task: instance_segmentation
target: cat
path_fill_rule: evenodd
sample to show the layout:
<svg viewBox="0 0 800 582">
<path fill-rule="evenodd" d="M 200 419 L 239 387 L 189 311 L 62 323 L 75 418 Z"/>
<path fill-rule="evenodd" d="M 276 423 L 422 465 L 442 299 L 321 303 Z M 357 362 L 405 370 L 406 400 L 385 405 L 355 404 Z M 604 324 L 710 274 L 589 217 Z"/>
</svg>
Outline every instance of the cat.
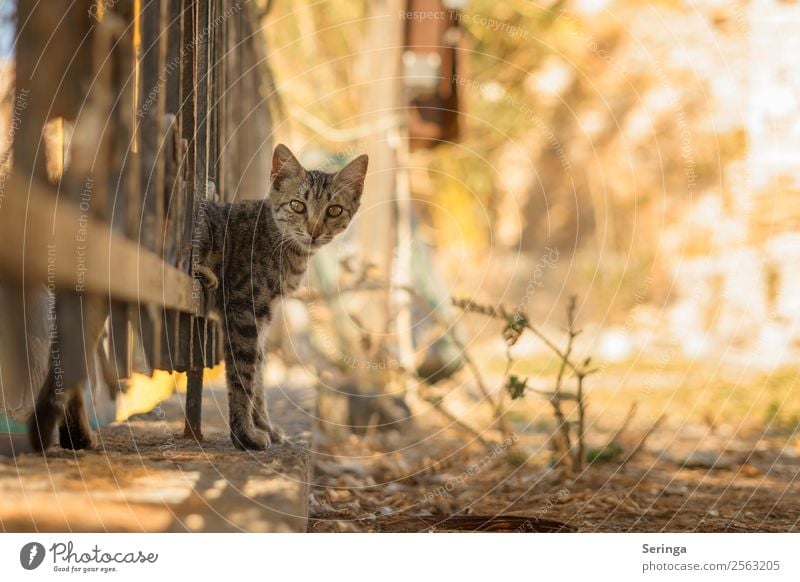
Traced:
<svg viewBox="0 0 800 582">
<path fill-rule="evenodd" d="M 76 450 L 94 448 L 96 441 L 85 411 L 83 396 L 84 381 L 89 376 L 97 345 L 108 314 L 108 303 L 100 297 L 86 302 L 79 295 L 57 290 L 52 298 L 53 313 L 48 314 L 51 335 L 49 368 L 43 384 L 38 394 L 33 413 L 28 420 L 28 435 L 32 448 L 36 451 L 43 452 L 50 446 L 54 431 L 58 425 L 59 444 L 63 448 Z M 65 338 L 61 332 L 60 317 L 75 317 L 76 313 L 81 316 L 82 337 Z"/>
<path fill-rule="evenodd" d="M 282 432 L 271 424 L 265 404 L 262 383 L 263 345 L 275 300 L 295 291 L 300 284 L 312 255 L 346 229 L 359 207 L 368 165 L 368 156 L 360 155 L 337 173 L 305 170 L 287 147 L 281 144 L 276 147 L 273 155 L 269 201 L 246 201 L 231 203 L 210 203 L 206 206 L 197 250 L 200 266 L 196 270 L 202 275 L 211 300 L 210 308 L 219 314 L 224 334 L 224 348 L 231 440 L 240 449 L 262 450 L 283 439 Z"/>
<path fill-rule="evenodd" d="M 262 450 L 284 439 L 282 431 L 271 424 L 265 404 L 262 381 L 263 344 L 276 300 L 293 292 L 300 284 L 313 254 L 345 230 L 359 208 L 368 166 L 368 157 L 362 154 L 336 173 L 304 169 L 289 149 L 281 144 L 275 148 L 272 161 L 269 199 L 228 203 L 202 202 L 202 211 L 197 212 L 198 235 L 194 244 L 193 270 L 206 289 L 210 309 L 218 314 L 223 328 L 230 436 L 234 445 L 243 450 Z M 45 451 L 50 445 L 55 428 L 59 426 L 59 445 L 69 449 L 91 449 L 96 442 L 85 412 L 82 390 L 86 370 L 63 370 L 59 359 L 59 337 L 57 333 L 51 347 L 51 364 L 28 424 L 28 434 L 34 450 Z M 83 345 L 84 361 L 89 361 L 103 328 L 107 311 L 102 302 L 92 302 L 84 317 L 84 337 L 97 339 L 78 343 Z M 76 296 L 56 292 L 57 309 L 75 309 Z"/>
</svg>

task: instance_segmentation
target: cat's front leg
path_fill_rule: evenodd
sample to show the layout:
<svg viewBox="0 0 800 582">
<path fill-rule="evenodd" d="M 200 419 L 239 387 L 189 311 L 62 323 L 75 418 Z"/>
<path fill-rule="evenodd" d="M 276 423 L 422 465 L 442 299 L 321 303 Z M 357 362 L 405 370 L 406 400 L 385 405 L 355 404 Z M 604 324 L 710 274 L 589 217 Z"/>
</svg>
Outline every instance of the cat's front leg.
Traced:
<svg viewBox="0 0 800 582">
<path fill-rule="evenodd" d="M 96 440 L 89 424 L 84 405 L 83 384 L 80 383 L 73 387 L 64 409 L 64 415 L 59 430 L 59 443 L 62 448 L 77 450 L 94 448 Z"/>
<path fill-rule="evenodd" d="M 258 328 L 254 322 L 238 313 L 239 319 L 233 314 L 228 314 L 229 320 L 226 325 L 225 356 L 231 438 L 234 445 L 242 450 L 264 450 L 273 442 L 268 432 L 256 426 L 253 417 L 253 407 L 255 398 L 259 356 Z"/>
<path fill-rule="evenodd" d="M 50 354 L 51 360 L 47 377 L 38 395 L 34 410 L 28 422 L 28 433 L 33 448 L 37 451 L 44 451 L 50 446 L 55 428 L 59 426 L 59 443 L 65 449 L 89 449 L 95 447 L 95 439 L 88 420 L 83 400 L 83 385 L 91 370 L 74 362 L 69 366 L 61 362 L 61 348 L 59 344 L 65 336 L 65 331 L 59 323 L 59 313 L 79 307 L 85 311 L 81 329 L 82 337 L 69 339 L 82 345 L 83 353 L 76 361 L 89 363 L 93 359 L 108 312 L 104 301 L 90 301 L 84 306 L 75 303 L 81 300 L 78 296 L 59 292 L 56 297 L 56 322 L 57 328 Z M 57 361 L 59 373 L 55 373 Z"/>
<path fill-rule="evenodd" d="M 257 364 L 256 379 L 254 386 L 253 411 L 253 421 L 256 427 L 265 431 L 269 434 L 270 438 L 273 443 L 279 443 L 284 442 L 285 436 L 282 430 L 271 423 L 269 417 L 268 410 L 266 405 L 265 390 L 263 383 L 263 369 L 264 363 L 263 352 L 259 351 L 261 356 Z"/>
<path fill-rule="evenodd" d="M 34 450 L 40 452 L 45 452 L 52 442 L 53 434 L 63 414 L 64 389 L 61 384 L 62 380 L 57 380 L 54 368 L 51 364 L 45 381 L 38 395 L 34 410 L 28 421 L 28 432 L 31 444 Z"/>
</svg>

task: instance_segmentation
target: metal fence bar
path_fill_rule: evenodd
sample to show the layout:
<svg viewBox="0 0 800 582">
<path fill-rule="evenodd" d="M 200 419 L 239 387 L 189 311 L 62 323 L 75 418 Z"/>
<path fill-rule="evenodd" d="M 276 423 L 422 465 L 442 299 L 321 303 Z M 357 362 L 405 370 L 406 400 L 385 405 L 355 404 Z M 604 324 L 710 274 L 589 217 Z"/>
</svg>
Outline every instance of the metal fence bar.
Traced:
<svg viewBox="0 0 800 582">
<path fill-rule="evenodd" d="M 191 178 L 193 182 L 194 206 L 196 213 L 208 194 L 208 155 L 209 143 L 208 126 L 209 92 L 209 61 L 208 40 L 210 12 L 208 2 L 200 0 L 193 3 L 195 64 L 193 80 L 194 94 L 194 124 L 193 144 L 194 154 Z M 201 413 L 204 358 L 202 348 L 205 343 L 207 322 L 205 318 L 197 316 L 191 323 L 191 333 L 189 363 L 187 379 L 186 414 L 184 436 L 202 439 L 201 426 Z"/>
</svg>

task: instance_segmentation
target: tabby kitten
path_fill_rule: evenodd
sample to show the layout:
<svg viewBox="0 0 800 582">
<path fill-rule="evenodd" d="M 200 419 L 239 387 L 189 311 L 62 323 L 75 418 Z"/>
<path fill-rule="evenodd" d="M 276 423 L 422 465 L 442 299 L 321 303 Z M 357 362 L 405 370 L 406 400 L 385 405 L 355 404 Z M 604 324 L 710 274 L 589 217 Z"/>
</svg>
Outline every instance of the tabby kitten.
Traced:
<svg viewBox="0 0 800 582">
<path fill-rule="evenodd" d="M 219 313 L 224 333 L 224 347 L 229 406 L 231 439 L 236 447 L 243 449 L 262 450 L 283 438 L 280 430 L 271 424 L 265 404 L 262 381 L 263 345 L 275 300 L 298 288 L 312 254 L 347 228 L 359 206 L 368 164 L 368 157 L 362 154 L 337 173 L 305 170 L 286 146 L 278 145 L 273 154 L 269 200 L 228 203 L 209 203 L 205 209 L 196 251 L 199 264 L 195 269 L 210 292 L 211 308 Z"/>
<path fill-rule="evenodd" d="M 211 308 L 219 313 L 225 334 L 225 355 L 232 441 L 238 448 L 262 450 L 283 439 L 280 430 L 270 424 L 265 405 L 262 382 L 263 344 L 274 301 L 298 288 L 313 253 L 347 228 L 359 205 L 368 163 L 367 156 L 361 155 L 336 174 L 305 170 L 286 146 L 278 145 L 273 155 L 270 200 L 240 202 L 229 204 L 205 203 L 204 212 L 198 212 L 200 234 L 195 248 L 196 272 L 209 290 Z M 62 349 L 60 331 L 51 344 L 51 365 L 27 425 L 32 448 L 42 452 L 49 447 L 57 425 L 60 446 L 70 449 L 86 449 L 95 446 L 95 438 L 88 422 L 83 400 L 83 382 L 89 372 L 84 366 L 62 366 L 60 356 Z M 73 361 L 88 362 L 92 360 L 108 311 L 105 301 L 92 301 L 86 309 L 75 294 L 56 291 L 56 311 L 84 313 L 84 341 L 74 340 L 80 356 Z"/>
</svg>

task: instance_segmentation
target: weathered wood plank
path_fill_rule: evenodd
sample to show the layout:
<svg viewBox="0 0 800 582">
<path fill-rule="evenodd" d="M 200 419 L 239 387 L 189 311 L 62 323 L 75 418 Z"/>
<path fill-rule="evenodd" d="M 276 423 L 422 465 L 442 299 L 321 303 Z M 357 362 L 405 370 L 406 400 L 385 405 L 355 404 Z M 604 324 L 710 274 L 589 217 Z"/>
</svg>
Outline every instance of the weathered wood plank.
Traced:
<svg viewBox="0 0 800 582">
<path fill-rule="evenodd" d="M 0 246 L 0 270 L 6 278 L 42 281 L 52 280 L 56 286 L 106 296 L 116 300 L 156 305 L 191 313 L 203 313 L 203 295 L 189 275 L 162 262 L 157 255 L 138 246 L 135 242 L 110 232 L 106 225 L 67 202 L 60 203 L 52 187 L 14 175 L 9 182 L 9 194 L 0 210 L 0 230 L 3 234 L 4 244 Z M 48 247 L 57 249 L 54 260 Z"/>
</svg>

